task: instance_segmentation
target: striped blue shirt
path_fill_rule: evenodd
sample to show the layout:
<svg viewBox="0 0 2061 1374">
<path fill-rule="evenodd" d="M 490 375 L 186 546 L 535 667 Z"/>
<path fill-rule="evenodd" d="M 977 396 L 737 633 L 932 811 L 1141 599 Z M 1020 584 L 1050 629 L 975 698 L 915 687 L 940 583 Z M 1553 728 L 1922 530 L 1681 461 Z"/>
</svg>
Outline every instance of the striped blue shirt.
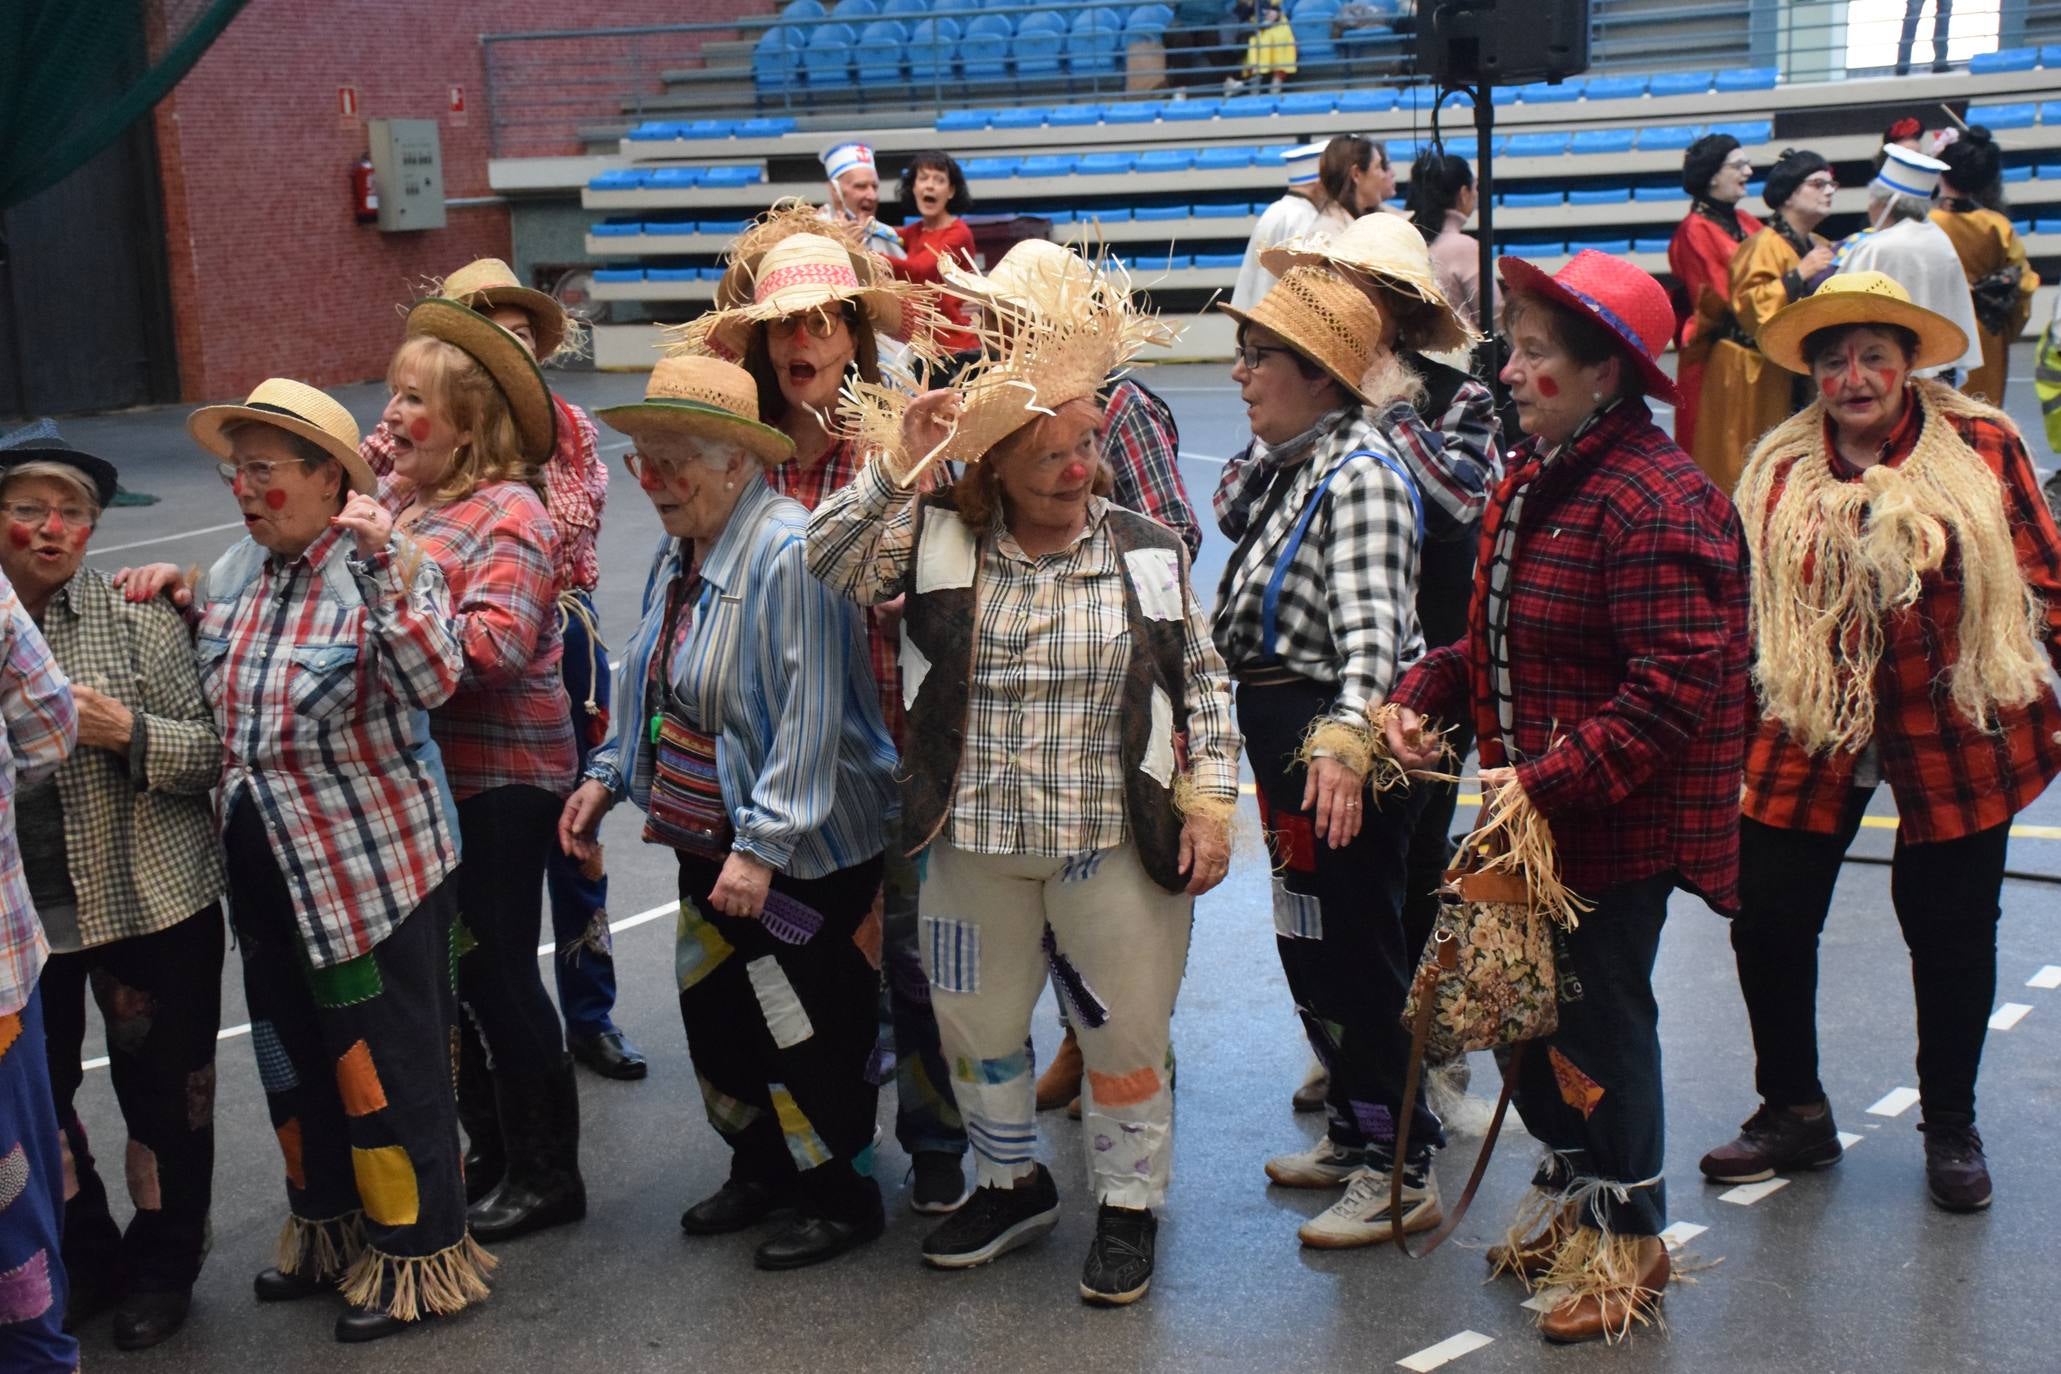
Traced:
<svg viewBox="0 0 2061 1374">
<path fill-rule="evenodd" d="M 701 585 L 679 650 L 667 653 L 668 675 L 691 723 L 716 737 L 719 783 L 737 835 L 734 848 L 796 879 L 818 878 L 881 854 L 896 800 L 892 777 L 897 755 L 882 721 L 858 612 L 810 575 L 803 555 L 807 510 L 760 483 L 750 483 L 701 565 Z M 669 538 L 660 545 L 644 594 L 640 625 L 619 669 L 612 734 L 591 759 L 586 774 L 646 808 L 652 770 L 651 719 L 658 705 L 648 690 L 651 657 L 672 647 L 659 645 L 669 591 L 682 571 L 682 542 Z M 637 744 L 625 776 L 621 744 L 627 730 Z"/>
</svg>

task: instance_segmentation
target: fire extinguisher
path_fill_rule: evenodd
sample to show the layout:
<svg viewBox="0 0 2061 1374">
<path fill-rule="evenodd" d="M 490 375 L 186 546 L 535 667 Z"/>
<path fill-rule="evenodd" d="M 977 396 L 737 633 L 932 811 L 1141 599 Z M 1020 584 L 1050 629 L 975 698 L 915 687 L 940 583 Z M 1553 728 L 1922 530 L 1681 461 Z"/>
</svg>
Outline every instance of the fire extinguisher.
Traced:
<svg viewBox="0 0 2061 1374">
<path fill-rule="evenodd" d="M 355 222 L 362 224 L 377 222 L 378 217 L 379 201 L 373 166 L 368 156 L 362 156 L 350 168 L 350 179 Z"/>
</svg>

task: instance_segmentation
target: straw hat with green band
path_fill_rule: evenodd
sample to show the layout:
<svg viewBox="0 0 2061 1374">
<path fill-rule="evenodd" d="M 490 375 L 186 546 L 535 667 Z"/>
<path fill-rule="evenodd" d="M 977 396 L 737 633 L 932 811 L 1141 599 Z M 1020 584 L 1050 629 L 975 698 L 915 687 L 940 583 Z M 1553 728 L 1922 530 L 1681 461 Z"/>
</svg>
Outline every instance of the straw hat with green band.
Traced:
<svg viewBox="0 0 2061 1374">
<path fill-rule="evenodd" d="M 519 309 L 530 318 L 536 341 L 536 356 L 541 360 L 551 360 L 560 350 L 568 334 L 568 318 L 562 303 L 544 292 L 525 287 L 507 263 L 494 257 L 472 261 L 444 278 L 435 291 L 438 296 L 463 303 L 484 313 L 503 307 Z"/>
<path fill-rule="evenodd" d="M 233 425 L 256 422 L 278 428 L 313 443 L 341 463 L 353 491 L 376 494 L 378 480 L 359 451 L 360 431 L 346 408 L 322 391 L 294 380 L 273 378 L 260 383 L 243 404 L 206 405 L 189 416 L 188 430 L 200 445 L 221 460 L 232 460 L 232 441 L 223 431 Z"/>
<path fill-rule="evenodd" d="M 793 443 L 785 434 L 760 422 L 756 387 L 749 373 L 733 363 L 711 357 L 689 354 L 675 354 L 661 358 L 649 378 L 644 401 L 596 410 L 597 418 L 617 431 L 634 436 L 650 433 L 669 433 L 738 443 L 769 467 L 784 462 L 793 455 Z"/>
<path fill-rule="evenodd" d="M 1834 275 L 1826 279 L 1811 296 L 1786 306 L 1763 325 L 1758 337 L 1759 348 L 1770 361 L 1791 372 L 1808 375 L 1811 366 L 1802 351 L 1804 340 L 1819 330 L 1847 325 L 1895 326 L 1910 330 L 1919 341 L 1911 367 L 1919 369 L 1953 363 L 1967 351 L 1968 341 L 1963 329 L 1943 316 L 1914 304 L 1905 288 L 1882 272 L 1865 271 Z"/>
<path fill-rule="evenodd" d="M 414 303 L 407 316 L 406 331 L 409 336 L 428 336 L 447 342 L 469 355 L 489 373 L 508 402 L 522 443 L 523 457 L 540 464 L 551 455 L 556 441 L 556 408 L 534 357 L 518 338 L 481 313 L 455 300 L 433 296 Z"/>
</svg>

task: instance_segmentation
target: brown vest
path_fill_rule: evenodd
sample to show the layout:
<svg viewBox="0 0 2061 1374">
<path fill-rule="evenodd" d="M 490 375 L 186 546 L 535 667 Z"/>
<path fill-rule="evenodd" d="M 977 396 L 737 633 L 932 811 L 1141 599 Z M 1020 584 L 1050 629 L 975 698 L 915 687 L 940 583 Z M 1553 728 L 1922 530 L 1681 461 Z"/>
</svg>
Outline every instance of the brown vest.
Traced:
<svg viewBox="0 0 2061 1374">
<path fill-rule="evenodd" d="M 922 497 L 910 559 L 902 636 L 931 665 L 908 709 L 901 760 L 903 827 L 911 856 L 929 845 L 943 829 L 953 802 L 963 750 L 979 618 L 980 571 L 994 536 L 984 533 L 972 539 L 973 577 L 970 585 L 920 591 L 925 539 L 932 521 L 959 521 L 950 491 Z M 1148 618 L 1141 609 L 1138 590 L 1123 555 L 1135 550 L 1162 549 L 1175 554 L 1185 615 L 1189 595 L 1187 556 L 1179 537 L 1147 518 L 1111 505 L 1103 517 L 1121 563 L 1133 654 L 1122 686 L 1120 756 L 1130 832 L 1147 874 L 1168 891 L 1183 891 L 1187 881 L 1177 870 L 1181 821 L 1174 808 L 1171 781 L 1163 785 L 1142 767 L 1153 742 L 1153 692 L 1158 687 L 1171 706 L 1171 728 L 1177 734 L 1186 730 L 1183 621 Z M 959 530 L 938 531 L 937 538 L 956 541 L 968 537 Z"/>
</svg>

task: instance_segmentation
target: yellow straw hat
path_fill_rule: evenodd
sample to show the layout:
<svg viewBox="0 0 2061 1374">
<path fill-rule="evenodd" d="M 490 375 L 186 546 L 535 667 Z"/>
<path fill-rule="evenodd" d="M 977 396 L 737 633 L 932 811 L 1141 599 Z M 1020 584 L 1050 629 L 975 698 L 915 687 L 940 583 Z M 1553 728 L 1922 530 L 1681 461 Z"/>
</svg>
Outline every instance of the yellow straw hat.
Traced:
<svg viewBox="0 0 2061 1374">
<path fill-rule="evenodd" d="M 451 299 L 431 296 L 415 303 L 407 313 L 407 335 L 435 337 L 464 351 L 489 373 L 510 407 L 521 442 L 523 457 L 540 464 L 550 456 L 556 443 L 556 407 L 534 357 L 518 338 L 473 308 Z"/>
<path fill-rule="evenodd" d="M 549 294 L 523 286 L 507 263 L 494 257 L 471 261 L 442 280 L 433 294 L 460 302 L 484 313 L 504 306 L 519 309 L 530 317 L 536 338 L 536 357 L 546 362 L 559 353 L 568 336 L 568 316 L 562 304 Z"/>
<path fill-rule="evenodd" d="M 1074 251 L 1047 239 L 1026 239 L 1018 242 L 985 274 L 964 267 L 950 257 L 939 259 L 945 294 L 974 303 L 986 309 L 1010 309 L 1048 314 L 1051 306 L 1066 290 L 1086 287 L 1096 269 Z"/>
<path fill-rule="evenodd" d="M 1259 261 L 1264 268 L 1278 276 L 1297 266 L 1328 267 L 1370 279 L 1372 284 L 1421 301 L 1434 308 L 1425 316 L 1425 337 L 1411 340 L 1414 346 L 1441 354 L 1472 347 L 1482 336 L 1453 308 L 1439 283 L 1424 238 L 1413 222 L 1393 214 L 1378 212 L 1361 216 L 1334 236 L 1313 235 L 1297 238 L 1262 250 Z"/>
<path fill-rule="evenodd" d="M 353 490 L 371 495 L 377 491 L 377 478 L 359 452 L 360 430 L 346 409 L 325 392 L 297 381 L 275 378 L 260 383 L 242 404 L 221 404 L 202 407 L 189 415 L 188 428 L 197 443 L 220 460 L 232 458 L 232 440 L 222 432 L 228 426 L 251 422 L 266 424 L 312 442 L 338 460 Z"/>
<path fill-rule="evenodd" d="M 643 401 L 598 409 L 595 416 L 624 434 L 670 433 L 730 441 L 742 445 L 770 467 L 791 458 L 794 444 L 785 434 L 760 422 L 757 389 L 750 374 L 736 364 L 708 356 L 677 354 L 662 357 L 652 371 Z"/>
<path fill-rule="evenodd" d="M 1375 404 L 1362 387 L 1374 361 L 1373 350 L 1381 339 L 1384 316 L 1380 306 L 1357 286 L 1325 267 L 1299 266 L 1290 268 L 1249 312 L 1218 302 L 1216 308 L 1240 321 L 1271 330 L 1300 355 L 1323 369 L 1363 404 Z"/>
<path fill-rule="evenodd" d="M 1968 342 L 1965 331 L 1948 319 L 1913 303 L 1906 289 L 1881 271 L 1841 273 L 1826 279 L 1813 295 L 1784 307 L 1762 326 L 1757 342 L 1766 358 L 1792 373 L 1809 374 L 1810 367 L 1801 350 L 1806 337 L 1819 330 L 1842 325 L 1896 326 L 1910 330 L 1918 339 L 1914 369 L 1951 363 L 1966 353 Z"/>
</svg>

